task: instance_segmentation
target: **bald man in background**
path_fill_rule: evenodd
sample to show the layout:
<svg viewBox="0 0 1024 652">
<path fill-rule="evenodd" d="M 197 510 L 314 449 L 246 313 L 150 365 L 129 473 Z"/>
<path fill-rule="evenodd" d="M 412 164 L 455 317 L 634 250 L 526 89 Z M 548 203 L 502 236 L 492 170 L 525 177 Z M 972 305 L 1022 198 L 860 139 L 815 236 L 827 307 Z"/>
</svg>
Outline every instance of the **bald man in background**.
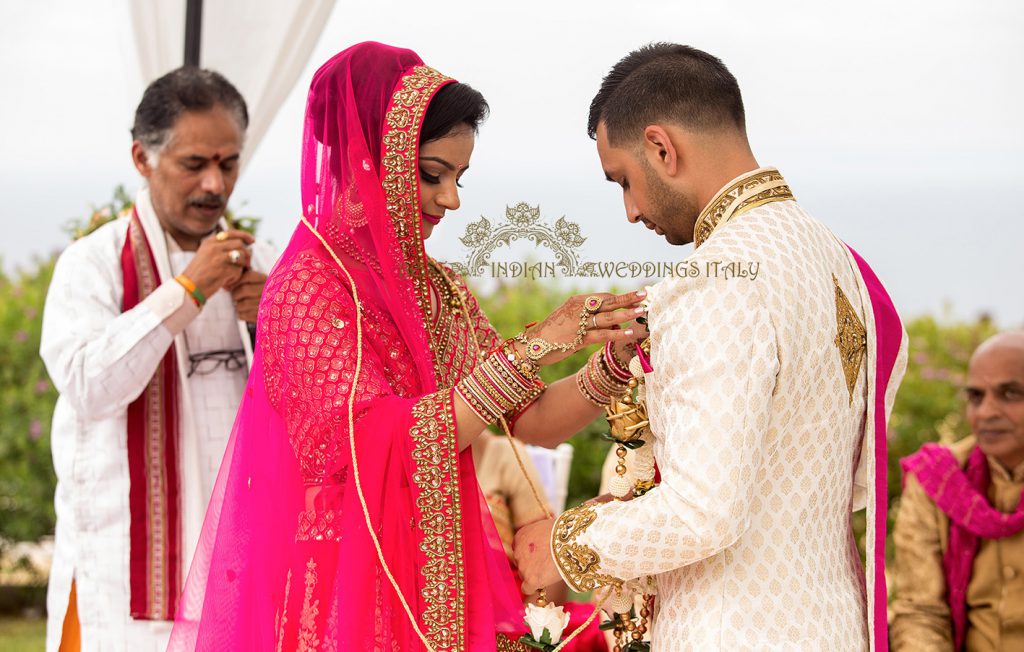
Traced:
<svg viewBox="0 0 1024 652">
<path fill-rule="evenodd" d="M 903 460 L 905 486 L 895 530 L 897 597 L 893 604 L 892 644 L 895 651 L 966 650 L 970 652 L 1024 650 L 1024 511 L 1020 501 L 1024 479 L 1024 331 L 998 333 L 978 347 L 970 361 L 966 391 L 968 420 L 973 434 L 949 447 L 926 443 L 919 452 Z"/>
</svg>

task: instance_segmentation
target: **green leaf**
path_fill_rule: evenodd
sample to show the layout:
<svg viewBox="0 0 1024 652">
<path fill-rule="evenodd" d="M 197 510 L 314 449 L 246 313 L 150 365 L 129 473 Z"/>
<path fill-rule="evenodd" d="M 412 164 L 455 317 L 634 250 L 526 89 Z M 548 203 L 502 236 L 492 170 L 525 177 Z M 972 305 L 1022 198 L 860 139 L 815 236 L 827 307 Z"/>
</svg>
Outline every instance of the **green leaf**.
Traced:
<svg viewBox="0 0 1024 652">
<path fill-rule="evenodd" d="M 550 632 L 548 628 L 544 628 L 541 635 L 540 642 L 545 645 L 552 645 L 553 643 Z"/>
<path fill-rule="evenodd" d="M 519 642 L 527 646 L 537 649 L 544 650 L 545 652 L 549 652 L 554 649 L 554 646 L 542 643 L 533 638 L 531 634 L 526 634 L 520 637 Z"/>
</svg>

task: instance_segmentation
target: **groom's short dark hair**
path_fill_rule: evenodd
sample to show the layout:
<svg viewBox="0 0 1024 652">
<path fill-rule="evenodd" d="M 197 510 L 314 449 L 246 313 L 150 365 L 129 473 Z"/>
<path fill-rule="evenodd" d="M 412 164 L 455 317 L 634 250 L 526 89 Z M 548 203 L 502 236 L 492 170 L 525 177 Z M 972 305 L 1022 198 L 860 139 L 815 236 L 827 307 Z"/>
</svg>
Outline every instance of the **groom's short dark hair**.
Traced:
<svg viewBox="0 0 1024 652">
<path fill-rule="evenodd" d="M 619 146 L 626 138 L 637 136 L 647 126 L 661 122 L 671 122 L 699 131 L 732 128 L 745 132 L 745 117 L 741 93 L 736 79 L 718 58 L 690 46 L 661 42 L 649 44 L 631 52 L 616 64 L 603 80 L 601 87 L 591 104 L 588 122 L 588 135 L 595 140 L 599 122 L 604 122 L 610 143 Z"/>
</svg>

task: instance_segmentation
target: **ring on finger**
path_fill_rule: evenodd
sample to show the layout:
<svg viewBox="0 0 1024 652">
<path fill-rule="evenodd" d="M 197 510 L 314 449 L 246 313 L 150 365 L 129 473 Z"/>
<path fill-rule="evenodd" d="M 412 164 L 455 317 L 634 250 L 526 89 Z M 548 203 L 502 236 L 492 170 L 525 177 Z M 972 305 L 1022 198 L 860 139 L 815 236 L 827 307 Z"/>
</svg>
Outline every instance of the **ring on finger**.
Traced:
<svg viewBox="0 0 1024 652">
<path fill-rule="evenodd" d="M 237 265 L 241 258 L 241 252 L 237 250 L 233 250 L 228 253 L 230 263 L 236 265 Z"/>
<path fill-rule="evenodd" d="M 591 295 L 585 299 L 584 306 L 587 311 L 591 313 L 595 313 L 599 311 L 603 303 L 603 299 L 595 295 Z"/>
<path fill-rule="evenodd" d="M 595 315 L 592 315 L 593 327 L 595 330 L 599 328 L 596 317 L 596 313 Z"/>
</svg>

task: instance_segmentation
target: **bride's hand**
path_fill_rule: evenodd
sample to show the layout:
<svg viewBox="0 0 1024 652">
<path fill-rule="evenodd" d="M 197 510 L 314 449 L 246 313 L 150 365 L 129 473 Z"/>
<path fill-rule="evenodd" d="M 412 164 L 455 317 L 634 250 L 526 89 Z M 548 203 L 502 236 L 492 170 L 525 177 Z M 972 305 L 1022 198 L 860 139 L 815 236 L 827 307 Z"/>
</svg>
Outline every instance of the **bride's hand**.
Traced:
<svg viewBox="0 0 1024 652">
<path fill-rule="evenodd" d="M 521 355 L 542 365 L 553 364 L 590 345 L 634 340 L 636 335 L 632 328 L 620 329 L 615 327 L 633 320 L 645 311 L 639 306 L 647 294 L 643 290 L 619 295 L 596 293 L 571 297 L 545 319 L 525 332 L 523 339 L 527 342 L 517 341 L 513 344 Z M 582 325 L 583 331 L 582 338 L 578 337 Z"/>
</svg>

